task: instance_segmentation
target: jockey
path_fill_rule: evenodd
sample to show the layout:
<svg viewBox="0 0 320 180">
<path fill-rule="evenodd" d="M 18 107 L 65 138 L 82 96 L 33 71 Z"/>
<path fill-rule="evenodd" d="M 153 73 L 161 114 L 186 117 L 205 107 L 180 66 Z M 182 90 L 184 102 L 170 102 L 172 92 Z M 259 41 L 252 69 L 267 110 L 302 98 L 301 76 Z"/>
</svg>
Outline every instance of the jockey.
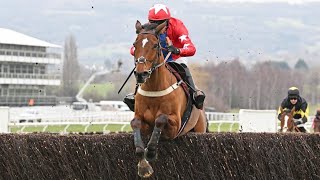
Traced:
<svg viewBox="0 0 320 180">
<path fill-rule="evenodd" d="M 149 23 L 155 23 L 160 25 L 165 21 L 167 25 L 165 31 L 161 34 L 159 36 L 161 46 L 165 48 L 162 51 L 165 58 L 170 51 L 171 54 L 166 62 L 173 61 L 179 63 L 184 69 L 186 73 L 186 78 L 188 82 L 185 82 L 191 87 L 192 91 L 193 103 L 198 109 L 202 109 L 205 97 L 205 94 L 200 90 L 196 90 L 196 88 L 190 72 L 183 58 L 179 57 L 184 57 L 193 56 L 197 50 L 189 37 L 189 34 L 187 29 L 181 20 L 178 19 L 171 16 L 169 9 L 165 5 L 161 4 L 156 4 L 149 9 L 148 17 Z M 134 94 L 130 93 L 124 98 L 124 102 L 128 105 L 131 110 L 134 111 Z M 166 36 L 172 41 L 172 45 L 167 46 Z M 134 53 L 134 47 L 133 46 L 129 52 L 133 55 Z"/>
<path fill-rule="evenodd" d="M 309 109 L 308 104 L 306 100 L 300 96 L 299 91 L 300 90 L 296 87 L 290 87 L 288 91 L 288 95 L 282 102 L 279 108 L 278 113 L 278 117 L 279 121 L 281 117 L 281 113 L 280 109 L 281 107 L 284 109 L 291 109 L 294 107 L 295 107 L 295 111 L 293 115 L 295 125 L 303 124 L 307 122 L 307 118 L 309 113 Z M 300 127 L 298 127 L 301 132 L 306 132 L 306 129 L 302 126 Z"/>
</svg>

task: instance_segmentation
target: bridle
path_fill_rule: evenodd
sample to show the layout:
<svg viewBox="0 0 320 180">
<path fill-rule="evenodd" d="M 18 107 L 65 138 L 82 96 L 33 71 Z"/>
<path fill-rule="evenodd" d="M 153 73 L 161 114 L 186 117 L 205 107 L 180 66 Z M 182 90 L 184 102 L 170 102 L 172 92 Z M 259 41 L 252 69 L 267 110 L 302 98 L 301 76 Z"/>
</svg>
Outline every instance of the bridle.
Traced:
<svg viewBox="0 0 320 180">
<path fill-rule="evenodd" d="M 140 78 L 137 76 L 140 76 L 145 80 L 149 78 L 150 78 L 151 74 L 160 67 L 165 64 L 166 61 L 169 57 L 171 53 L 168 53 L 168 54 L 164 60 L 163 62 L 159 63 L 160 58 L 162 54 L 162 49 L 165 49 L 161 46 L 160 42 L 159 37 L 154 31 L 146 31 L 138 34 L 138 36 L 142 34 L 149 34 L 154 35 L 157 39 L 158 42 L 157 43 L 153 48 L 157 48 L 157 55 L 155 60 L 149 60 L 147 59 L 143 56 L 138 57 L 138 58 L 134 58 L 135 63 L 135 67 L 139 64 L 144 64 L 147 62 L 152 62 L 152 67 L 147 70 L 143 72 L 137 73 L 135 70 L 134 72 L 136 79 Z M 138 82 L 136 83 L 140 85 L 143 84 L 145 81 L 143 82 Z M 134 45 L 136 43 L 135 41 Z M 133 56 L 135 57 L 135 55 Z"/>
</svg>

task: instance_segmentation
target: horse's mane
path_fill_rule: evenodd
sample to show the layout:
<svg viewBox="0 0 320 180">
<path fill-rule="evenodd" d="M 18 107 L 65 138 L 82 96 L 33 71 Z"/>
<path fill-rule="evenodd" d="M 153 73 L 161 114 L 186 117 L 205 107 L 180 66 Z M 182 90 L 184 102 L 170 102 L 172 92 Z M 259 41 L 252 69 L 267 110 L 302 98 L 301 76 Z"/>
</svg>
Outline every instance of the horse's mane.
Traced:
<svg viewBox="0 0 320 180">
<path fill-rule="evenodd" d="M 142 28 L 146 31 L 150 31 L 155 29 L 158 25 L 159 24 L 154 23 L 147 23 L 143 25 L 142 24 Z"/>
</svg>

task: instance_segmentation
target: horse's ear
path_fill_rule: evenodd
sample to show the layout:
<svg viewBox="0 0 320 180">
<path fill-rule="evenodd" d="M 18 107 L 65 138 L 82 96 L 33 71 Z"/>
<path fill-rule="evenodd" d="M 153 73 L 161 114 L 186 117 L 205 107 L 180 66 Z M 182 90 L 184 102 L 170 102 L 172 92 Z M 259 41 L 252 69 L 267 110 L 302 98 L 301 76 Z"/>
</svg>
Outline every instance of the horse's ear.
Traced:
<svg viewBox="0 0 320 180">
<path fill-rule="evenodd" d="M 157 34 L 159 34 L 165 27 L 167 23 L 166 21 L 156 27 L 155 32 Z"/>
<path fill-rule="evenodd" d="M 280 112 L 283 113 L 283 111 L 284 111 L 282 107 L 280 105 Z"/>
<path fill-rule="evenodd" d="M 294 105 L 291 111 L 292 114 L 295 110 L 295 107 Z"/>
<path fill-rule="evenodd" d="M 138 35 L 143 28 L 140 22 L 140 21 L 137 20 L 135 27 L 136 28 L 136 32 Z"/>
</svg>

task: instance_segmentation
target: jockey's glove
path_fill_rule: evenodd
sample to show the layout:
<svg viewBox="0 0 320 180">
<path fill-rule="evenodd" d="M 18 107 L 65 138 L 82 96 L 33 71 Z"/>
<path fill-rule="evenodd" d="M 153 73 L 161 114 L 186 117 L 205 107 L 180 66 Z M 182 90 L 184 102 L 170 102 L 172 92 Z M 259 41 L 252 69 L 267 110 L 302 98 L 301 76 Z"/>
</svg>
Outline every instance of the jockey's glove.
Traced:
<svg viewBox="0 0 320 180">
<path fill-rule="evenodd" d="M 172 45 L 169 45 L 171 46 L 167 46 L 169 47 L 167 48 L 169 52 L 173 52 L 171 53 L 178 55 L 180 54 L 180 52 L 179 48 L 177 48 Z"/>
<path fill-rule="evenodd" d="M 303 124 L 303 121 L 300 119 L 294 119 L 294 124 L 296 125 Z"/>
</svg>

